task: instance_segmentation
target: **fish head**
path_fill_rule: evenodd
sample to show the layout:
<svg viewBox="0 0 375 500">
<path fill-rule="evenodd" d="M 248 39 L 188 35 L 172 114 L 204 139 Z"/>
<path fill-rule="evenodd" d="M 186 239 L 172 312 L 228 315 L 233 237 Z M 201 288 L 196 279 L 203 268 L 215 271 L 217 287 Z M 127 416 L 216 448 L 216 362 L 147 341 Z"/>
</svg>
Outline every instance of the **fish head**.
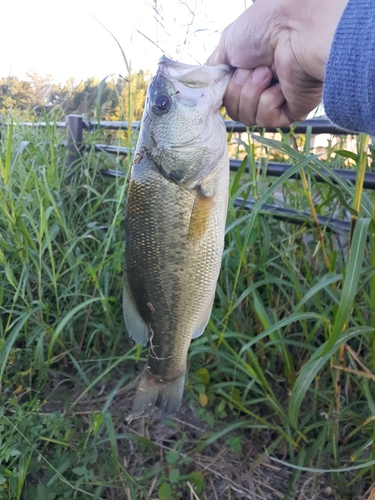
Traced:
<svg viewBox="0 0 375 500">
<path fill-rule="evenodd" d="M 143 144 L 153 162 L 165 177 L 190 189 L 216 167 L 226 152 L 225 126 L 220 111 L 224 94 L 233 69 L 228 65 L 208 66 L 198 66 L 183 64 L 162 56 L 157 72 L 148 88 L 144 115 L 142 120 Z"/>
</svg>

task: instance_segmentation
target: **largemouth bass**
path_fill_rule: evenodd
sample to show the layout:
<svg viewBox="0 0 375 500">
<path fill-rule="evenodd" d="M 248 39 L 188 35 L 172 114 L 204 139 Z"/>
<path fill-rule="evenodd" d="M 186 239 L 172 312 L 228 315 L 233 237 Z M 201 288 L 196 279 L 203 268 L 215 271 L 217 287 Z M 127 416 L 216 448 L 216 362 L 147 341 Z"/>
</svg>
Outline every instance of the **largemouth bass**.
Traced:
<svg viewBox="0 0 375 500">
<path fill-rule="evenodd" d="M 149 414 L 157 407 L 165 414 L 174 414 L 182 401 L 188 349 L 192 339 L 202 334 L 210 318 L 223 250 L 228 191 L 229 169 L 225 126 L 219 110 L 232 70 L 227 64 L 213 67 L 187 65 L 161 57 L 156 75 L 149 86 L 129 183 L 125 221 L 124 319 L 129 334 L 138 343 L 145 345 L 150 342 L 148 362 L 142 376 L 128 421 Z"/>
</svg>

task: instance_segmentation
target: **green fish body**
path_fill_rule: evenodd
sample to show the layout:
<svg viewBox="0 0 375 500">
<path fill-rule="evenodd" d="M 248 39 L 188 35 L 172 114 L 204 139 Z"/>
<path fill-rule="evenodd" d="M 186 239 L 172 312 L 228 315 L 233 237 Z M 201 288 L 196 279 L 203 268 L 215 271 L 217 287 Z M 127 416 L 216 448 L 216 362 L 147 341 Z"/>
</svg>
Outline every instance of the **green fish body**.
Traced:
<svg viewBox="0 0 375 500">
<path fill-rule="evenodd" d="M 224 65 L 214 67 L 185 65 L 163 57 L 160 61 L 158 70 L 149 87 L 129 184 L 125 221 L 124 320 L 129 334 L 137 342 L 143 345 L 150 344 L 148 361 L 138 388 L 129 420 L 149 414 L 157 407 L 165 414 L 175 414 L 182 400 L 188 348 L 192 339 L 202 334 L 210 318 L 222 257 L 227 206 L 229 167 L 225 126 L 219 111 L 224 93 L 231 74 L 231 67 Z"/>
</svg>

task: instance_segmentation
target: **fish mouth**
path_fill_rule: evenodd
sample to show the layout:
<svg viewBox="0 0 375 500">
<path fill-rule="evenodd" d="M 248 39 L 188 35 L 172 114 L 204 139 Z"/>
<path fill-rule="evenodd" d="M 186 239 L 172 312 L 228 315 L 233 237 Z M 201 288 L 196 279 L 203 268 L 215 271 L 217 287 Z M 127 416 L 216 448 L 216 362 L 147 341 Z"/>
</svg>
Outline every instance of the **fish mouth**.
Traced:
<svg viewBox="0 0 375 500">
<path fill-rule="evenodd" d="M 158 70 L 155 78 L 163 77 L 173 85 L 176 98 L 184 104 L 188 106 L 194 106 L 199 98 L 208 93 L 212 100 L 214 109 L 219 109 L 222 104 L 224 94 L 230 78 L 233 73 L 233 68 L 225 64 L 221 64 L 216 66 L 198 65 L 191 65 L 183 63 L 170 59 L 163 55 L 158 62 Z"/>
<path fill-rule="evenodd" d="M 171 82 L 179 81 L 189 87 L 203 88 L 211 84 L 216 85 L 221 80 L 226 77 L 229 79 L 234 70 L 230 65 L 222 64 L 214 66 L 200 65 L 192 65 L 179 62 L 169 58 L 164 55 L 158 61 L 159 68 L 158 71 Z"/>
<path fill-rule="evenodd" d="M 189 65 L 169 59 L 164 56 L 159 62 L 158 70 L 149 86 L 146 118 L 150 126 L 150 139 L 144 154 L 165 179 L 189 190 L 195 188 L 202 178 L 209 174 L 217 165 L 223 156 L 226 146 L 226 142 L 221 141 L 221 132 L 225 131 L 223 120 L 219 112 L 223 100 L 223 96 L 232 71 L 230 65 L 207 66 Z M 196 116 L 199 127 L 192 126 Z M 175 126 L 180 132 L 174 133 Z"/>
</svg>

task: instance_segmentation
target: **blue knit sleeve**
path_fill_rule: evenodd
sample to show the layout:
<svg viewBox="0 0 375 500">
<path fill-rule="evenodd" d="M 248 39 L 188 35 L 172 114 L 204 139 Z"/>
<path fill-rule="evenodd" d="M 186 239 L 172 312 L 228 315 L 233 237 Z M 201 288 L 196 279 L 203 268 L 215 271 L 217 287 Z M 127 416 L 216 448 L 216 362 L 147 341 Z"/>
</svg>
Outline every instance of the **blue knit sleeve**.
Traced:
<svg viewBox="0 0 375 500">
<path fill-rule="evenodd" d="M 336 31 L 327 64 L 323 92 L 323 102 L 326 114 L 331 121 L 345 129 L 352 131 L 365 132 L 371 135 L 375 135 L 375 0 L 349 0 Z"/>
</svg>

